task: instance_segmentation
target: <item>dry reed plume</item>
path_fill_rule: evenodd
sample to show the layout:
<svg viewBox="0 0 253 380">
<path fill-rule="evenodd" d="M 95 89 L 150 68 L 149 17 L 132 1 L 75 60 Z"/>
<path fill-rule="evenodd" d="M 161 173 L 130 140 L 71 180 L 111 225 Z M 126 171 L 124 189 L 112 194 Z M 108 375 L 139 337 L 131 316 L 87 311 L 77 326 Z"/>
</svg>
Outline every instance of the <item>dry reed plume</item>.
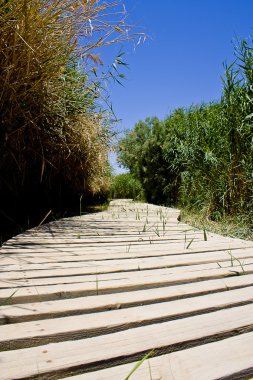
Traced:
<svg viewBox="0 0 253 380">
<path fill-rule="evenodd" d="M 30 196 L 35 193 L 42 213 L 52 204 L 52 200 L 57 198 L 59 189 L 69 195 L 104 191 L 107 187 L 107 155 L 110 136 L 106 118 L 102 113 L 96 110 L 96 100 L 99 96 L 98 85 L 90 79 L 101 61 L 96 49 L 128 38 L 123 15 L 115 3 L 110 4 L 93 0 L 56 0 L 0 0 L 0 176 L 0 186 L 1 200 L 0 211 L 5 220 L 14 223 L 20 202 L 24 203 L 26 208 L 30 209 Z"/>
</svg>

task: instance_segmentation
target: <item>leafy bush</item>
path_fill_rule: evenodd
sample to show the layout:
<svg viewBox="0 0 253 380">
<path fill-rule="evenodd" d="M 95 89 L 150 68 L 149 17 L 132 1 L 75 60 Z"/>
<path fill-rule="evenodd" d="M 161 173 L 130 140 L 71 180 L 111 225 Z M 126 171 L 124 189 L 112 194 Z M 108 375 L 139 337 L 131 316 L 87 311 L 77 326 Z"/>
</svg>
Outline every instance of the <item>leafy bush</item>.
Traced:
<svg viewBox="0 0 253 380">
<path fill-rule="evenodd" d="M 157 203 L 168 203 L 170 198 L 174 202 L 176 189 L 175 182 L 177 182 L 177 178 L 174 178 L 174 174 L 167 163 L 163 153 L 163 143 L 166 136 L 165 129 L 165 124 L 154 117 L 155 118 L 147 118 L 145 122 L 141 121 L 136 124 L 134 131 L 130 131 L 119 143 L 119 163 L 129 168 L 129 169 L 133 175 L 141 181 L 145 196 L 148 202 Z"/>
<path fill-rule="evenodd" d="M 112 181 L 110 189 L 110 197 L 114 199 L 120 199 L 118 198 L 128 199 L 128 198 L 136 200 L 143 200 L 144 198 L 143 190 L 140 181 L 134 178 L 131 174 L 127 173 L 125 174 L 120 174 L 112 177 Z"/>
<path fill-rule="evenodd" d="M 142 183 L 147 199 L 155 203 L 170 204 L 177 204 L 200 210 L 213 220 L 225 215 L 240 215 L 252 222 L 250 217 L 253 204 L 253 142 L 252 138 L 253 116 L 253 54 L 252 41 L 242 40 L 235 48 L 236 61 L 231 66 L 225 65 L 225 74 L 223 80 L 223 95 L 220 101 L 207 104 L 196 105 L 186 109 L 178 109 L 174 111 L 164 120 L 160 121 L 156 118 L 149 118 L 136 124 L 134 130 L 129 132 L 119 142 L 119 163 L 129 169 Z"/>
</svg>

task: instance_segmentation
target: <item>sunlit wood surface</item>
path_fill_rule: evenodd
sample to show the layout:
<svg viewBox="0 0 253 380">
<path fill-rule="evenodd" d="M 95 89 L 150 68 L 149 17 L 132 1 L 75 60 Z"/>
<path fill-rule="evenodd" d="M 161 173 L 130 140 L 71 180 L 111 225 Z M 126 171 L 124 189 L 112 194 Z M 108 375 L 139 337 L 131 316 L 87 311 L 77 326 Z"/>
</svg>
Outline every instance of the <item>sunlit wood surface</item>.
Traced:
<svg viewBox="0 0 253 380">
<path fill-rule="evenodd" d="M 112 201 L 109 209 L 103 212 L 59 220 L 28 231 L 11 239 L 0 250 L 0 379 L 126 380 L 130 374 L 130 380 L 250 379 L 253 373 L 253 242 L 221 236 L 191 227 L 178 220 L 179 210 L 124 200 Z"/>
</svg>

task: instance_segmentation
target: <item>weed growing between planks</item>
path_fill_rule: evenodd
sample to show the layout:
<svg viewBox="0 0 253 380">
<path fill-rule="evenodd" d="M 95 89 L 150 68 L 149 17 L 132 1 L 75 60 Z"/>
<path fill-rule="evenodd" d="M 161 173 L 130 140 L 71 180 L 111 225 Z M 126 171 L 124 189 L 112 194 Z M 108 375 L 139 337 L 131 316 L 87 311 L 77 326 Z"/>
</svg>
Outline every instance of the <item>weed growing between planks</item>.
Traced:
<svg viewBox="0 0 253 380">
<path fill-rule="evenodd" d="M 145 355 L 144 356 L 139 362 L 137 362 L 126 378 L 123 380 L 129 380 L 130 378 L 143 363 L 148 359 L 153 356 L 154 356 L 155 352 L 156 351 L 152 350 L 150 352 Z M 151 375 L 151 371 L 149 366 L 150 377 Z M 152 380 L 152 378 L 150 379 Z"/>
<path fill-rule="evenodd" d="M 231 273 L 233 273 L 233 275 L 241 275 L 246 274 L 244 267 L 244 262 L 232 255 L 232 254 L 231 250 L 227 251 L 227 252 L 230 258 L 230 266 L 233 268 L 235 263 L 238 263 L 241 269 L 241 272 L 240 272 L 236 270 L 230 270 Z M 219 268 L 224 268 L 218 261 L 217 265 L 218 263 Z"/>
<path fill-rule="evenodd" d="M 8 297 L 0 303 L 0 306 L 8 305 L 9 304 L 11 300 L 18 291 L 17 289 L 16 291 L 15 291 Z"/>
</svg>

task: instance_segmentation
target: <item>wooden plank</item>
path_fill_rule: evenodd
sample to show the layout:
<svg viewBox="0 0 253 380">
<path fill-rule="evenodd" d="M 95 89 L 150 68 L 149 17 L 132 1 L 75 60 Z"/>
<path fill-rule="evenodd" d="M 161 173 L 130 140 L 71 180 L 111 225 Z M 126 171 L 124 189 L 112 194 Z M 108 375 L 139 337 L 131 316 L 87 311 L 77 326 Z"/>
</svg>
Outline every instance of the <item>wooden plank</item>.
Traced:
<svg viewBox="0 0 253 380">
<path fill-rule="evenodd" d="M 225 338 L 236 335 L 240 332 L 244 333 L 249 332 L 253 329 L 253 305 L 247 305 L 226 310 L 218 311 L 202 315 L 141 327 L 135 328 L 125 331 L 100 336 L 92 338 L 70 341 L 59 343 L 52 343 L 47 345 L 18 350 L 18 356 L 16 351 L 8 351 L 0 353 L 1 370 L 0 379 L 21 379 L 26 377 L 39 375 L 39 379 L 48 378 L 49 372 L 67 374 L 71 371 L 87 368 L 95 368 L 102 362 L 104 366 L 113 361 L 117 364 L 119 360 L 123 363 L 125 361 L 141 358 L 144 353 L 153 349 L 157 349 L 157 354 L 185 348 Z"/>
<path fill-rule="evenodd" d="M 17 378 L 52 379 L 106 367 L 116 367 L 103 371 L 118 380 L 118 365 L 140 359 L 152 348 L 156 349 L 157 358 L 150 359 L 152 378 L 174 379 L 174 375 L 180 378 L 204 378 L 210 371 L 210 362 L 205 360 L 209 352 L 200 349 L 218 340 L 226 342 L 240 334 L 240 338 L 253 331 L 253 243 L 207 233 L 208 241 L 204 241 L 203 231 L 197 230 L 177 221 L 179 211 L 163 207 L 151 206 L 122 201 L 113 203 L 107 212 L 56 221 L 24 233 L 8 241 L 0 251 L 0 304 L 7 303 L 0 307 L 0 349 L 7 351 L 0 353 L 0 378 L 9 379 Z M 240 363 L 244 375 L 249 369 L 247 359 L 248 353 L 235 352 L 236 373 Z M 228 343 L 220 348 L 219 359 L 225 357 L 226 362 L 219 376 L 230 376 L 231 372 L 226 372 L 229 365 L 229 356 L 224 356 L 224 349 L 231 348 Z M 193 364 L 180 354 L 187 350 Z M 198 349 L 199 362 L 195 361 L 192 351 Z M 179 356 L 174 360 L 160 361 L 174 354 Z M 203 359 L 208 365 L 197 371 Z M 146 370 L 143 380 L 151 377 Z M 174 365 L 172 373 L 167 363 Z M 94 380 L 96 375 L 91 373 L 90 379 Z M 231 259 L 230 253 L 239 260 Z"/>
<path fill-rule="evenodd" d="M 27 244 L 17 243 L 19 244 L 14 243 L 11 245 L 4 245 L 1 249 L 1 253 L 10 255 L 14 254 L 15 255 L 25 254 L 34 250 L 37 252 L 42 252 L 46 253 L 47 250 L 52 250 L 62 249 L 62 250 L 66 249 L 66 252 L 71 249 L 75 249 L 84 250 L 84 248 L 77 237 L 68 244 L 48 244 L 42 243 L 41 245 L 35 244 L 31 241 L 32 242 Z M 244 247 L 253 247 L 252 241 L 242 241 L 238 239 L 227 238 L 223 238 L 217 239 L 212 239 L 212 246 L 210 245 L 210 241 L 206 241 L 202 240 L 194 242 L 191 245 L 190 250 L 197 248 L 209 248 L 210 250 L 220 245 L 221 245 L 224 249 L 225 245 L 228 250 L 231 244 L 231 248 L 235 247 L 239 248 Z M 157 248 L 161 250 L 168 249 L 172 248 L 173 249 L 179 248 L 180 250 L 184 249 L 185 242 L 185 238 L 178 241 L 163 242 L 163 244 L 156 244 L 155 246 L 153 240 L 144 243 L 141 240 L 134 243 L 133 246 L 136 248 L 143 248 L 143 247 L 151 249 Z M 101 250 L 103 249 L 110 250 L 115 249 L 115 244 L 99 246 L 97 247 Z M 85 252 L 89 253 L 94 251 L 94 246 L 85 246 Z M 124 248 L 120 245 L 116 249 L 120 251 Z M 187 238 L 186 241 L 187 243 L 192 240 Z"/>
<path fill-rule="evenodd" d="M 253 285 L 253 275 L 241 276 L 230 277 L 223 279 L 204 281 L 200 283 L 192 283 L 167 287 L 121 293 L 117 293 L 106 295 L 99 295 L 86 297 L 70 298 L 63 300 L 58 300 L 42 302 L 10 305 L 10 304 L 0 306 L 0 324 L 9 323 L 14 323 L 32 320 L 45 319 L 51 316 L 55 317 L 59 316 L 92 313 L 96 312 L 129 307 L 138 305 L 142 305 L 161 302 L 164 301 L 181 300 L 187 297 L 194 297 L 207 294 L 221 292 Z M 74 296 L 77 294 L 74 291 Z"/>
<path fill-rule="evenodd" d="M 145 380 L 149 379 L 158 380 L 181 380 L 185 379 L 190 380 L 203 379 L 207 380 L 224 379 L 240 379 L 238 378 L 248 379 L 253 376 L 253 362 L 252 358 L 253 346 L 253 333 L 249 333 L 188 349 L 165 355 L 147 359 L 131 376 L 131 380 Z M 70 377 L 64 377 L 65 380 L 110 380 L 114 379 L 121 380 L 125 380 L 138 362 L 134 362 L 124 365 L 118 366 L 111 368 Z"/>
<path fill-rule="evenodd" d="M 69 284 L 80 283 L 87 284 L 88 289 L 94 288 L 108 292 L 108 290 L 115 288 L 119 290 L 123 291 L 129 287 L 133 289 L 139 286 L 150 284 L 156 285 L 167 284 L 175 284 L 186 283 L 192 281 L 200 281 L 205 279 L 218 278 L 222 278 L 233 275 L 243 275 L 253 273 L 253 264 L 249 264 L 242 266 L 237 264 L 232 267 L 221 267 L 215 263 L 208 264 L 201 264 L 197 265 L 147 270 L 98 274 L 96 275 L 77 275 L 53 277 L 31 278 L 16 279 L 4 280 L 0 281 L 0 286 L 2 289 L 7 288 L 38 287 L 49 285 Z"/>
<path fill-rule="evenodd" d="M 73 282 L 69 284 L 64 283 L 52 285 L 30 286 L 20 285 L 20 287 L 16 287 L 15 282 L 7 281 L 3 284 L 7 287 L 4 289 L 0 289 L 0 302 L 5 302 L 5 300 L 13 295 L 8 301 L 10 304 L 16 302 L 29 302 L 58 299 L 77 296 L 118 293 L 119 292 L 126 292 L 132 290 L 136 290 L 173 285 L 186 284 L 191 282 L 195 282 L 199 283 L 204 280 L 219 278 L 225 280 L 227 276 L 232 276 L 239 277 L 240 283 L 248 284 L 252 282 L 252 277 L 247 275 L 239 276 L 224 268 L 211 271 L 190 272 L 181 274 L 170 274 L 166 273 L 163 275 L 159 274 L 154 276 L 137 276 L 134 278 L 124 278 L 116 280 L 106 281 L 102 281 L 98 280 L 98 276 L 89 276 L 93 278 L 86 282 L 82 281 L 82 276 L 80 276 L 79 283 L 75 283 Z"/>
<path fill-rule="evenodd" d="M 124 233 L 122 233 L 122 229 L 116 228 L 116 226 L 107 226 L 108 232 L 107 234 L 101 233 L 101 224 L 99 228 L 94 227 L 93 234 L 85 235 L 86 231 L 85 226 L 81 226 L 73 232 L 64 231 L 48 234 L 30 234 L 11 239 L 5 246 L 6 247 L 11 244 L 20 244 L 25 245 L 30 243 L 37 244 L 42 244 L 46 243 L 53 244 L 62 244 L 68 242 L 73 243 L 72 240 L 78 240 L 78 242 L 92 242 L 96 241 L 101 242 L 120 241 L 119 236 L 116 232 L 121 232 L 120 237 L 123 238 L 137 238 L 141 235 L 143 238 L 147 236 L 151 235 L 155 238 L 183 238 L 190 235 L 195 235 L 200 237 L 204 242 L 204 232 L 201 230 L 195 229 L 188 226 L 182 226 L 175 228 L 175 224 L 170 226 L 165 226 L 161 223 L 155 223 L 147 226 L 146 223 L 140 222 L 131 228 L 125 228 Z M 206 232 L 206 236 L 213 239 L 223 240 L 227 241 L 232 238 L 222 237 L 216 234 L 210 232 Z M 114 233 L 109 235 L 110 231 Z M 103 241 L 100 241 L 102 237 Z"/>
<path fill-rule="evenodd" d="M 181 228 L 177 227 L 173 224 L 164 228 L 163 225 L 157 224 L 146 227 L 145 233 L 143 230 L 143 224 L 139 224 L 134 227 L 128 229 L 118 228 L 114 226 L 109 227 L 105 230 L 102 226 L 98 227 L 94 226 L 93 232 L 89 232 L 91 227 L 80 226 L 79 228 L 74 229 L 70 232 L 65 230 L 56 232 L 51 234 L 47 233 L 35 234 L 19 237 L 5 245 L 6 248 L 10 246 L 11 242 L 13 246 L 21 244 L 25 246 L 30 243 L 38 244 L 43 243 L 54 244 L 58 243 L 61 244 L 69 241 L 71 243 L 75 242 L 76 240 L 82 243 L 82 240 L 90 242 L 99 241 L 103 238 L 105 242 L 114 241 L 118 241 L 120 237 L 123 238 L 137 238 L 141 236 L 144 237 L 151 235 L 154 237 L 166 238 L 175 236 L 176 237 L 183 237 L 190 234 L 200 236 L 203 240 L 203 231 L 187 227 Z M 215 236 L 210 234 L 209 237 Z"/>
<path fill-rule="evenodd" d="M 39 229 L 31 230 L 27 233 L 22 234 L 9 240 L 3 247 L 9 247 L 16 244 L 17 245 L 21 243 L 23 246 L 29 242 L 46 244 L 45 242 L 57 244 L 57 242 L 62 243 L 72 239 L 78 235 L 82 243 L 81 238 L 86 235 L 86 230 L 91 231 L 91 226 L 93 230 L 93 238 L 91 241 L 100 237 L 99 233 L 107 230 L 109 232 L 114 233 L 113 238 L 117 239 L 117 234 L 123 229 L 125 232 L 122 237 L 134 233 L 134 236 L 138 236 L 137 232 L 143 236 L 146 236 L 150 234 L 157 236 L 158 229 L 161 235 L 170 235 L 181 236 L 189 233 L 199 235 L 204 238 L 203 231 L 193 228 L 185 224 L 172 222 L 165 225 L 162 221 L 158 221 L 156 217 L 154 222 L 147 224 L 145 220 L 136 221 L 132 220 L 131 223 L 131 227 L 129 227 L 130 221 L 117 220 L 108 224 L 97 220 L 93 222 L 89 223 L 87 217 L 82 217 L 83 223 L 76 227 L 71 227 L 71 221 L 68 219 L 68 228 L 54 229 L 48 228 L 48 232 L 42 227 Z M 211 238 L 223 239 L 225 242 L 232 239 L 227 237 L 222 237 L 216 234 L 207 232 L 207 236 Z M 103 236 L 103 238 L 112 240 L 110 235 Z M 89 237 L 88 235 L 84 241 L 89 241 Z M 144 227 L 148 231 L 144 232 Z M 62 220 L 60 224 L 64 224 Z"/>
<path fill-rule="evenodd" d="M 65 247 L 59 248 L 45 247 L 37 250 L 33 247 L 25 252 L 24 248 L 17 250 L 12 248 L 14 253 L 4 253 L 4 250 L 1 251 L 2 255 L 1 256 L 0 262 L 3 266 L 17 262 L 21 264 L 27 262 L 32 263 L 57 262 L 61 261 L 98 260 L 106 260 L 126 258 L 156 257 L 157 256 L 180 255 L 191 253 L 223 251 L 224 250 L 233 252 L 236 250 L 252 250 L 253 244 L 248 247 L 239 242 L 231 242 L 233 243 L 218 242 L 216 245 L 213 241 L 210 247 L 210 242 L 198 242 L 197 244 L 193 243 L 188 250 L 186 249 L 185 242 L 175 243 L 177 244 L 172 243 L 168 245 L 156 245 L 152 244 L 144 245 L 128 245 L 114 248 L 110 247 L 98 248 L 90 248 L 85 249 L 81 247 Z"/>
<path fill-rule="evenodd" d="M 181 318 L 198 314 L 202 314 L 216 310 L 228 308 L 253 302 L 253 286 L 245 289 L 240 289 L 228 291 L 220 294 L 214 294 L 186 299 L 167 302 L 161 302 L 157 304 L 134 307 L 125 309 L 102 312 L 96 314 L 80 315 L 60 318 L 48 319 L 41 321 L 17 323 L 0 326 L 0 350 L 8 350 L 32 346 L 71 339 L 78 336 L 78 339 L 105 334 L 109 332 L 120 331 L 139 326 Z"/>
<path fill-rule="evenodd" d="M 198 231 L 203 231 L 184 223 L 177 223 L 170 221 L 166 222 L 156 221 L 153 225 L 146 217 L 144 220 L 135 222 L 134 225 L 130 225 L 124 222 L 120 218 L 119 222 L 113 224 L 105 223 L 100 220 L 99 222 L 96 220 L 87 222 L 82 216 L 81 222 L 77 223 L 71 223 L 69 220 L 65 227 L 63 220 L 54 226 L 51 222 L 43 228 L 28 231 L 11 239 L 13 242 L 18 241 L 23 237 L 40 237 L 47 236 L 51 238 L 57 236 L 62 237 L 62 233 L 67 233 L 68 235 L 75 236 L 77 232 L 81 232 L 82 235 L 86 236 L 92 236 L 96 237 L 102 235 L 108 236 L 110 234 L 113 236 L 117 236 L 119 234 L 125 235 L 128 234 L 138 235 L 140 233 L 136 230 L 136 226 L 140 227 L 138 226 L 141 224 L 146 226 L 146 232 L 154 230 L 154 227 L 157 226 L 164 228 L 166 232 Z M 145 231 L 142 227 L 141 233 L 145 233 Z"/>
<path fill-rule="evenodd" d="M 208 264 L 213 263 L 216 269 L 218 266 L 227 267 L 231 265 L 231 254 L 227 252 L 217 252 L 219 253 L 191 254 L 179 256 L 167 256 L 144 259 L 137 258 L 105 261 L 106 260 L 97 261 L 66 263 L 59 263 L 39 265 L 25 264 L 13 265 L 10 267 L 5 269 L 4 273 L 1 273 L 1 280 L 12 279 L 18 279 L 23 277 L 24 274 L 26 278 L 39 278 L 46 277 L 67 276 L 84 274 L 97 274 L 118 272 L 122 272 L 151 269 L 173 268 L 177 267 L 190 266 L 194 269 L 194 265 Z M 238 260 L 245 265 L 253 263 L 253 249 L 250 253 L 242 251 L 232 255 L 232 264 L 239 264 Z M 1 267 L 2 271 L 5 267 Z M 206 267 L 210 268 L 211 266 Z"/>
<path fill-rule="evenodd" d="M 88 242 L 92 243 L 96 242 L 101 243 L 115 242 L 123 240 L 137 240 L 141 237 L 146 238 L 152 237 L 153 239 L 162 240 L 177 238 L 184 239 L 186 234 L 187 237 L 199 237 L 203 242 L 203 231 L 194 230 L 190 228 L 186 229 L 178 228 L 172 225 L 167 228 L 163 229 L 163 226 L 154 226 L 147 228 L 147 232 L 143 232 L 143 227 L 138 226 L 134 229 L 120 229 L 112 228 L 105 230 L 97 229 L 95 226 L 92 233 L 88 227 L 73 228 L 71 233 L 66 230 L 60 231 L 50 234 L 45 233 L 35 234 L 24 237 L 18 241 L 13 241 L 12 244 L 18 246 L 22 244 L 24 247 L 30 244 L 59 244 L 59 245 L 67 243 L 74 244 L 75 242 L 79 243 Z M 8 249 L 8 244 L 3 247 Z M 210 239 L 214 235 L 209 235 Z M 60 236 L 64 234 L 64 237 Z"/>
</svg>

